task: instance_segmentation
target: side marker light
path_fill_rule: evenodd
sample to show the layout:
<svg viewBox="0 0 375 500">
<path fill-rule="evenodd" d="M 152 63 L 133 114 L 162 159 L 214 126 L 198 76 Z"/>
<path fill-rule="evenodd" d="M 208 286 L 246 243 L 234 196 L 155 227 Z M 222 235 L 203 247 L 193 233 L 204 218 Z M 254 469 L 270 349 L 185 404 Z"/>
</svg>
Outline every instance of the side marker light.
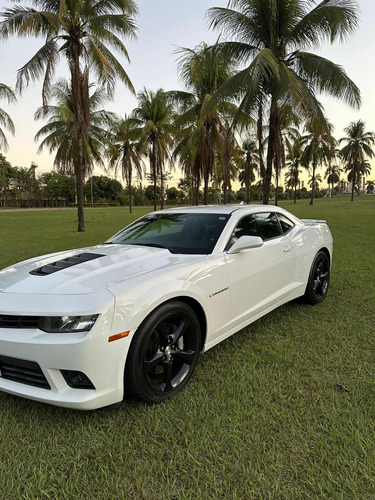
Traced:
<svg viewBox="0 0 375 500">
<path fill-rule="evenodd" d="M 108 340 L 108 342 L 112 342 L 120 339 L 123 338 L 127 337 L 129 335 L 130 331 L 125 331 L 127 332 L 124 332 L 110 336 Z"/>
</svg>

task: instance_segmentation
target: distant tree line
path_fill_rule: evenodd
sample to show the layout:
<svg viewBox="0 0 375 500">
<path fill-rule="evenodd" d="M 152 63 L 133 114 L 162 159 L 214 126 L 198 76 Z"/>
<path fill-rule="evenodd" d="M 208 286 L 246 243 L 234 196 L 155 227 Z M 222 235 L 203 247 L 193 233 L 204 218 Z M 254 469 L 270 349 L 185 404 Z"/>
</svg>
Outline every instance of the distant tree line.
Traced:
<svg viewBox="0 0 375 500">
<path fill-rule="evenodd" d="M 4 208 L 9 207 L 31 208 L 36 207 L 75 207 L 77 203 L 75 178 L 71 175 L 60 174 L 56 172 L 49 172 L 36 175 L 36 164 L 29 168 L 13 166 L 0 153 L 0 207 Z M 139 183 L 132 187 L 131 193 L 128 186 L 124 187 L 119 181 L 104 175 L 99 176 L 93 175 L 84 183 L 84 206 L 129 206 L 131 200 L 133 206 L 142 206 L 153 205 L 155 200 L 154 184 L 149 184 L 144 187 Z M 166 173 L 164 181 L 166 185 L 164 196 L 164 203 L 168 205 L 189 205 L 191 201 L 191 185 L 189 179 L 181 178 L 177 185 L 168 187 L 169 175 Z M 226 195 L 228 203 L 246 203 L 247 198 L 258 202 L 262 202 L 262 183 L 258 181 L 250 186 L 236 190 L 229 189 Z M 305 186 L 296 190 L 279 186 L 277 190 L 278 200 L 293 199 L 295 194 L 297 199 L 308 199 L 311 192 Z M 218 187 L 209 186 L 207 192 L 207 200 L 209 204 L 222 203 L 224 195 L 223 190 Z M 318 185 L 314 196 L 319 197 L 327 196 L 331 192 L 326 189 L 320 189 Z M 160 179 L 156 186 L 156 199 L 161 200 Z M 198 193 L 198 202 L 203 203 L 204 193 L 202 189 Z M 368 181 L 368 192 L 374 192 L 374 182 Z M 270 196 L 274 199 L 276 195 L 276 188 L 272 183 Z M 336 184 L 334 192 L 339 193 L 340 186 Z"/>
</svg>

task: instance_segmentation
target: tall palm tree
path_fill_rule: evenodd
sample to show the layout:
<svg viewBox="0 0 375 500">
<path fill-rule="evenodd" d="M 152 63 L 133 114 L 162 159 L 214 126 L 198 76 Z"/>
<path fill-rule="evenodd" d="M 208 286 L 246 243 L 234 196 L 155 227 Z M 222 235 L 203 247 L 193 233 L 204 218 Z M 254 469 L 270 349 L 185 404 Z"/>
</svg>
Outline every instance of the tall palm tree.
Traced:
<svg viewBox="0 0 375 500">
<path fill-rule="evenodd" d="M 178 159 L 181 170 L 184 172 L 186 178 L 190 179 L 191 191 L 191 205 L 199 205 L 199 196 L 200 176 L 201 174 L 199 162 L 199 138 L 197 129 L 193 126 L 183 129 L 175 129 L 174 134 L 176 141 L 176 145 L 172 155 L 174 160 Z"/>
<path fill-rule="evenodd" d="M 331 195 L 329 196 L 333 197 L 334 188 L 334 184 L 335 184 L 339 183 L 340 179 L 341 168 L 337 165 L 332 165 L 330 162 L 324 174 L 325 179 L 327 179 L 328 184 L 331 188 Z"/>
<path fill-rule="evenodd" d="M 257 146 L 256 141 L 250 137 L 249 137 L 243 141 L 241 148 L 243 157 L 241 162 L 239 178 L 240 182 L 245 185 L 245 198 L 246 204 L 249 204 L 250 198 L 250 193 L 251 183 L 255 181 L 255 172 L 258 172 L 259 168 L 259 154 Z"/>
<path fill-rule="evenodd" d="M 315 121 L 323 131 L 327 128 L 320 103 L 316 97 L 316 93 L 324 92 L 342 100 L 352 106 L 358 107 L 360 103 L 360 94 L 358 88 L 349 78 L 342 67 L 308 50 L 318 48 L 324 40 L 334 41 L 338 39 L 342 40 L 355 30 L 358 24 L 358 5 L 356 1 L 340 0 L 323 0 L 316 7 L 312 1 L 296 0 L 230 0 L 228 8 L 211 8 L 208 12 L 210 26 L 219 29 L 226 37 L 232 37 L 233 41 L 222 42 L 220 46 L 222 53 L 233 58 L 242 69 L 225 83 L 216 94 L 217 100 L 229 95 L 240 98 L 239 110 L 251 112 L 267 99 L 269 103 L 268 122 L 269 131 L 268 147 L 263 192 L 263 203 L 268 204 L 272 177 L 272 168 L 278 145 L 279 127 L 279 109 L 282 103 L 288 103 L 304 120 Z"/>
<path fill-rule="evenodd" d="M 287 140 L 286 145 L 287 149 L 286 158 L 286 166 L 288 170 L 285 175 L 286 185 L 294 189 L 294 204 L 296 204 L 297 193 L 297 189 L 299 182 L 299 175 L 301 172 L 300 168 L 302 152 L 302 139 L 300 134 L 296 134 L 292 141 Z"/>
<path fill-rule="evenodd" d="M 193 49 L 183 48 L 179 49 L 180 57 L 178 63 L 178 73 L 188 91 L 174 91 L 168 92 L 169 97 L 179 106 L 179 114 L 175 122 L 175 127 L 190 133 L 192 127 L 196 128 L 199 144 L 196 158 L 200 181 L 202 177 L 204 184 L 203 203 L 208 204 L 208 185 L 213 173 L 215 158 L 215 150 L 218 150 L 220 139 L 219 135 L 223 128 L 221 112 L 232 111 L 233 105 L 225 101 L 212 107 L 211 100 L 214 93 L 232 74 L 232 67 L 225 58 L 221 56 L 217 43 L 212 46 L 202 43 Z"/>
<path fill-rule="evenodd" d="M 14 124 L 9 115 L 6 111 L 0 108 L 0 147 L 4 150 L 8 150 L 8 143 L 5 134 L 3 129 L 9 130 L 14 136 L 15 130 Z M 15 95 L 11 88 L 0 82 L 0 99 L 6 99 L 9 103 L 17 101 Z"/>
<path fill-rule="evenodd" d="M 140 129 L 140 138 L 141 150 L 149 157 L 151 173 L 154 187 L 154 210 L 156 210 L 157 184 L 157 179 L 160 178 L 161 186 L 161 193 L 160 200 L 161 210 L 164 206 L 164 175 L 163 168 L 166 162 L 171 159 L 171 155 L 170 151 L 172 144 L 171 126 L 173 117 L 173 111 L 172 106 L 168 101 L 166 93 L 160 88 L 156 92 L 145 89 L 137 94 L 138 106 L 133 112 L 133 124 Z"/>
<path fill-rule="evenodd" d="M 54 154 L 54 166 L 59 173 L 66 175 L 73 175 L 77 170 L 79 145 L 76 130 L 75 106 L 73 92 L 69 83 L 65 80 L 61 80 L 50 88 L 50 97 L 56 104 L 43 106 L 38 109 L 33 117 L 37 120 L 46 118 L 48 122 L 35 134 L 35 141 L 41 140 L 38 151 L 39 153 L 45 149 Z M 113 114 L 100 108 L 107 97 L 106 90 L 102 87 L 95 90 L 89 97 L 88 105 L 90 117 L 90 127 L 81 144 L 82 150 L 81 154 L 85 172 L 91 172 L 95 163 L 104 168 L 103 154 L 108 145 L 108 136 L 107 131 L 114 118 Z"/>
<path fill-rule="evenodd" d="M 293 141 L 300 137 L 299 129 L 298 128 L 301 122 L 300 118 L 289 105 L 285 103 L 278 108 L 278 134 L 276 140 L 274 161 L 275 181 L 275 205 L 277 206 L 278 202 L 279 182 L 280 173 L 286 164 L 286 148 L 290 140 Z"/>
<path fill-rule="evenodd" d="M 316 182 L 315 184 L 316 169 L 323 164 L 328 164 L 334 155 L 335 141 L 331 133 L 332 125 L 327 122 L 327 132 L 323 133 L 317 128 L 312 121 L 305 126 L 307 133 L 306 135 L 302 137 L 301 142 L 303 149 L 301 160 L 301 165 L 308 169 L 312 168 L 311 183 L 312 189 L 311 194 L 310 205 L 312 205 L 314 200 Z"/>
<path fill-rule="evenodd" d="M 103 0 L 30 0 L 31 8 L 17 5 L 2 12 L 3 20 L 0 24 L 0 38 L 4 39 L 14 34 L 23 37 L 35 36 L 44 38 L 44 44 L 24 66 L 18 70 L 17 88 L 21 93 L 31 80 L 36 80 L 44 75 L 42 97 L 46 105 L 56 66 L 61 56 L 67 60 L 70 72 L 77 140 L 77 160 L 75 164 L 78 210 L 78 231 L 84 231 L 83 196 L 83 188 L 86 172 L 85 168 L 84 147 L 90 129 L 90 115 L 88 106 L 89 96 L 89 70 L 94 72 L 99 83 L 105 85 L 109 97 L 113 95 L 117 76 L 121 79 L 127 87 L 134 91 L 127 73 L 110 48 L 114 48 L 128 60 L 128 51 L 119 36 L 134 36 L 136 30 L 133 18 L 137 13 L 137 7 L 134 0 L 114 0 L 110 2 Z"/>
<path fill-rule="evenodd" d="M 134 169 L 140 179 L 142 176 L 142 162 L 139 150 L 138 142 L 140 134 L 139 129 L 135 128 L 133 120 L 125 115 L 124 119 L 115 120 L 111 128 L 110 141 L 111 143 L 106 153 L 109 159 L 109 165 L 116 170 L 120 167 L 123 178 L 128 186 L 129 200 L 129 212 L 132 213 L 132 178 Z"/>
<path fill-rule="evenodd" d="M 352 186 L 351 202 L 354 200 L 354 191 L 356 182 L 358 181 L 362 173 L 366 173 L 367 165 L 366 159 L 375 157 L 375 153 L 372 147 L 375 142 L 375 134 L 372 132 L 366 132 L 365 128 L 365 124 L 361 119 L 356 122 L 352 122 L 344 130 L 347 135 L 339 140 L 340 145 L 343 142 L 347 144 L 341 149 L 341 154 L 346 164 L 345 169 L 349 173 Z M 358 186 L 358 193 L 359 191 L 359 184 Z"/>
</svg>

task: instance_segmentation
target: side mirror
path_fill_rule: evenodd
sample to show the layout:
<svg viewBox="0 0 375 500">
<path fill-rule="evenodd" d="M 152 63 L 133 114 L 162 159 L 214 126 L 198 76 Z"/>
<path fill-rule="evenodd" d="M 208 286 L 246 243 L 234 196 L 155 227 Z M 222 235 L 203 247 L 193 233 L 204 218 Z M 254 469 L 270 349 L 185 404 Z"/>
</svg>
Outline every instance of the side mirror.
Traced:
<svg viewBox="0 0 375 500">
<path fill-rule="evenodd" d="M 241 236 L 230 248 L 227 252 L 229 254 L 235 254 L 240 252 L 241 251 L 249 249 L 256 248 L 263 246 L 263 239 L 257 236 Z"/>
</svg>

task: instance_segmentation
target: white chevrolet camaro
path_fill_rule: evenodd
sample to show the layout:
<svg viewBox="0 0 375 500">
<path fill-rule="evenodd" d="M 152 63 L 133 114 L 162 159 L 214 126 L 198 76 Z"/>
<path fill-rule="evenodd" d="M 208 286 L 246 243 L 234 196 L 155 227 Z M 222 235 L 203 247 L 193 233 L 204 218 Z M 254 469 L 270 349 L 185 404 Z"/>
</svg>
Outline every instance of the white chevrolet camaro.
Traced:
<svg viewBox="0 0 375 500">
<path fill-rule="evenodd" d="M 30 259 L 0 271 L 0 390 L 35 400 L 65 407 L 88 410 L 119 403 L 127 393 L 146 402 L 161 402 L 177 394 L 186 384 L 192 375 L 200 352 L 208 349 L 282 304 L 301 296 L 314 305 L 321 302 L 327 294 L 332 258 L 332 236 L 325 221 L 300 220 L 280 207 L 254 206 L 224 206 L 172 209 L 151 213 L 129 225 L 104 243 L 92 247 L 61 252 Z"/>
</svg>

